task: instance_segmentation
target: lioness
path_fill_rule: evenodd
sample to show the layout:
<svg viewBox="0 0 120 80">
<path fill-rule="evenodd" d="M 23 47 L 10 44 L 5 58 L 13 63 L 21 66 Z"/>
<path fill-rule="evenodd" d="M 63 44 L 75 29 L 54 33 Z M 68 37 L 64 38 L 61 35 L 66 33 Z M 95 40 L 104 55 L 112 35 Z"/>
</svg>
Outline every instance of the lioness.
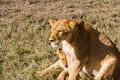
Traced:
<svg viewBox="0 0 120 80">
<path fill-rule="evenodd" d="M 61 19 L 57 20 L 49 20 L 49 22 L 51 26 L 51 33 L 49 38 L 49 42 L 50 40 L 52 46 L 55 47 L 59 45 L 61 41 L 63 50 L 65 52 L 67 59 L 68 65 L 69 79 L 67 80 L 76 80 L 78 75 L 79 71 L 82 70 L 87 73 L 90 74 L 94 75 L 94 80 L 111 79 L 116 80 L 120 80 L 120 63 L 119 58 L 120 60 L 120 54 L 118 50 L 110 39 L 103 34 L 92 28 L 86 23 L 84 21 L 80 20 L 72 20 L 65 19 Z"/>
<path fill-rule="evenodd" d="M 54 64 L 42 71 L 37 71 L 35 75 L 36 76 L 43 76 L 47 74 L 48 73 L 50 73 L 48 72 L 54 69 L 56 69 L 60 67 L 64 69 L 63 70 L 59 75 L 57 79 L 58 80 L 64 80 L 68 74 L 68 70 L 67 66 L 66 55 L 62 50 L 63 49 L 59 48 L 57 49 L 57 53 L 59 56 L 59 60 Z"/>
</svg>

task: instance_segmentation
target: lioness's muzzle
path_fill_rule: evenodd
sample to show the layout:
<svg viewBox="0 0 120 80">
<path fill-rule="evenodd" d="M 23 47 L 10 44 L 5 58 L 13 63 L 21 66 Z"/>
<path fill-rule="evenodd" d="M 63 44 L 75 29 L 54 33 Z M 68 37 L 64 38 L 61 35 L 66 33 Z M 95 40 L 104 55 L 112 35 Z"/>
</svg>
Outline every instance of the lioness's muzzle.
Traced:
<svg viewBox="0 0 120 80">
<path fill-rule="evenodd" d="M 50 42 L 54 42 L 54 40 L 53 39 L 49 39 Z"/>
</svg>

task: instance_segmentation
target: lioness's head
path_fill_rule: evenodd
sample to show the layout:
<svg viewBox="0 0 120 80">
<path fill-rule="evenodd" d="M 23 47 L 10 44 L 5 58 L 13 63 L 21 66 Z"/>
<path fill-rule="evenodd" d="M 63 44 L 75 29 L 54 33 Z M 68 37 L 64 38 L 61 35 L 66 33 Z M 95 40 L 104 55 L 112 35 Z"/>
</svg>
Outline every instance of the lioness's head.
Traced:
<svg viewBox="0 0 120 80">
<path fill-rule="evenodd" d="M 72 34 L 72 29 L 73 31 L 74 27 L 76 24 L 75 20 L 61 19 L 57 20 L 49 20 L 49 21 L 51 28 L 51 33 L 49 39 L 50 42 L 53 47 L 54 47 L 58 46 L 61 41 L 64 40 L 69 40 L 69 38 L 70 38 Z"/>
</svg>

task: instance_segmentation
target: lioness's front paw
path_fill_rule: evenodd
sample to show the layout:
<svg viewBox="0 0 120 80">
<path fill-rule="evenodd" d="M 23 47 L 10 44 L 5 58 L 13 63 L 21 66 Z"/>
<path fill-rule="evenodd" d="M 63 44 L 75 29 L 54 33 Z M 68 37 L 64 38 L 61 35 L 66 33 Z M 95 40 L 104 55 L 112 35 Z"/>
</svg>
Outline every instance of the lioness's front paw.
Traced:
<svg viewBox="0 0 120 80">
<path fill-rule="evenodd" d="M 44 75 L 43 74 L 41 71 L 37 71 L 35 74 L 36 77 L 40 77 Z"/>
<path fill-rule="evenodd" d="M 86 75 L 85 72 L 81 71 L 79 73 L 80 77 L 86 79 Z"/>
</svg>

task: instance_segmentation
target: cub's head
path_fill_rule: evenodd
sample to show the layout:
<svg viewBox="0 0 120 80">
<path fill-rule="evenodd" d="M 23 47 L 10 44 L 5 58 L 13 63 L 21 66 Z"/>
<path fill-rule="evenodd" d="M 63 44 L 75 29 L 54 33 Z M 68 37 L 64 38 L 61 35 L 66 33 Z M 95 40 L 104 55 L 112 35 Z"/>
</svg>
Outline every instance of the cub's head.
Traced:
<svg viewBox="0 0 120 80">
<path fill-rule="evenodd" d="M 60 59 L 65 67 L 67 66 L 67 62 L 66 55 L 61 48 L 58 48 L 57 50 L 57 54 L 58 54 Z"/>
<path fill-rule="evenodd" d="M 70 37 L 71 39 L 72 31 L 73 29 L 76 24 L 75 20 L 61 19 L 57 20 L 49 20 L 49 21 L 51 28 L 51 33 L 49 39 L 49 40 L 51 44 L 51 46 L 56 47 L 57 47 L 62 40 L 69 40 Z"/>
</svg>

